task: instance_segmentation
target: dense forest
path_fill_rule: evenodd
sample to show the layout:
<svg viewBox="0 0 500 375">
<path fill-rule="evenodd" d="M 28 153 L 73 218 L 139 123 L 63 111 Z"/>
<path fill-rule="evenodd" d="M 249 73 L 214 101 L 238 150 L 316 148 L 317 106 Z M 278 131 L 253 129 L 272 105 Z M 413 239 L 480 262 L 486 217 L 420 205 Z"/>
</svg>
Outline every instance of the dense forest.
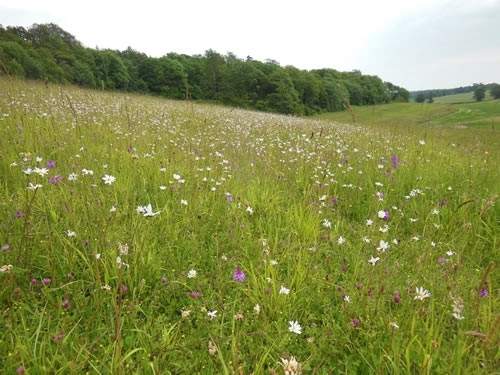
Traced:
<svg viewBox="0 0 500 375">
<path fill-rule="evenodd" d="M 126 51 L 104 49 L 93 49 L 83 46 L 73 35 L 52 24 L 35 24 L 27 29 L 23 27 L 0 26 L 0 74 L 15 76 L 61 84 L 75 84 L 83 87 L 153 94 L 175 99 L 215 101 L 229 105 L 295 115 L 311 115 L 316 113 L 340 111 L 352 105 L 369 105 L 396 101 L 407 102 L 410 98 L 409 91 L 392 83 L 382 81 L 378 76 L 364 75 L 359 71 L 343 72 L 328 68 L 308 71 L 289 66 L 282 67 L 274 60 L 258 61 L 251 58 L 241 59 L 230 53 L 223 55 L 208 49 L 204 55 L 189 56 L 184 54 L 170 53 L 156 59 L 129 47 Z"/>
</svg>

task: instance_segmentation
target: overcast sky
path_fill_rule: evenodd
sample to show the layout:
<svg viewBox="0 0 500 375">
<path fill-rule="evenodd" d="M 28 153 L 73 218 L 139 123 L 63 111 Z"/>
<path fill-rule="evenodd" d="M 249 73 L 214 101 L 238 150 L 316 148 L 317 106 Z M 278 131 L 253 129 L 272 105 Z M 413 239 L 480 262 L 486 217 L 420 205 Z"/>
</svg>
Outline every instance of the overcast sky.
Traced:
<svg viewBox="0 0 500 375">
<path fill-rule="evenodd" d="M 134 1 L 88 0 L 84 1 L 58 0 L 0 0 L 0 25 L 30 27 L 34 23 L 55 23 L 87 47 L 94 48 L 124 50 L 129 46 L 154 58 L 173 52 L 191 55 L 202 54 L 209 48 L 223 54 L 230 52 L 243 59 L 248 56 L 261 61 L 272 58 L 283 66 L 292 65 L 300 69 L 332 68 L 342 71 L 361 70 L 363 74 L 377 75 L 382 79 L 411 90 L 438 88 L 451 88 L 479 83 L 500 82 L 500 0 L 295 0 L 257 0 L 249 1 L 227 0 L 138 0 Z"/>
</svg>

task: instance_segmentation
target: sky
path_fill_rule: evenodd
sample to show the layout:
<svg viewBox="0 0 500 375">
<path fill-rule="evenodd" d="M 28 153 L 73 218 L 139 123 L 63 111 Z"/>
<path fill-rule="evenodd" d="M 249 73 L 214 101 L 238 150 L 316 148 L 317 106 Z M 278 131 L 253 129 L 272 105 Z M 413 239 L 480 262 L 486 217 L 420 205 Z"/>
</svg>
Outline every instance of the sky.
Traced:
<svg viewBox="0 0 500 375">
<path fill-rule="evenodd" d="M 243 60 L 248 56 L 260 61 L 275 60 L 282 66 L 291 65 L 304 70 L 330 68 L 342 71 L 360 70 L 364 74 L 374 75 L 411 91 L 429 89 L 452 88 L 480 83 L 500 82 L 500 0 L 306 0 L 162 0 L 119 1 L 103 0 L 70 1 L 66 0 L 0 0 L 0 23 L 3 27 L 20 26 L 28 28 L 34 24 L 54 23 L 72 35 L 86 47 L 103 49 L 124 50 L 130 47 L 151 57 L 159 57 L 171 52 L 190 55 L 203 55 L 209 48 L 223 54 L 232 53 Z"/>
</svg>

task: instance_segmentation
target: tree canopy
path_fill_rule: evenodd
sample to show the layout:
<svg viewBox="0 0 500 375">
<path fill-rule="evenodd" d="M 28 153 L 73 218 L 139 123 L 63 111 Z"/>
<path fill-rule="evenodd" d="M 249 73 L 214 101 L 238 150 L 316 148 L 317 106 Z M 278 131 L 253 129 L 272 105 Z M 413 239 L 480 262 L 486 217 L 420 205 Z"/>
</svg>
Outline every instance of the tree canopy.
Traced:
<svg viewBox="0 0 500 375">
<path fill-rule="evenodd" d="M 486 90 L 484 86 L 479 86 L 479 88 L 478 86 L 474 92 L 473 96 L 473 100 L 474 99 L 479 102 L 480 101 L 481 101 L 485 98 L 486 92 Z"/>
<path fill-rule="evenodd" d="M 291 66 L 282 67 L 275 60 L 258 61 L 251 58 L 241 59 L 231 53 L 224 55 L 210 49 L 203 55 L 187 55 L 170 53 L 158 58 L 150 57 L 129 47 L 126 51 L 85 48 L 73 35 L 52 24 L 34 24 L 29 28 L 0 26 L 0 73 L 30 79 L 43 79 L 60 84 L 73 84 L 85 87 L 153 94 L 175 99 L 195 99 L 213 101 L 241 107 L 297 115 L 310 115 L 322 112 L 344 110 L 345 104 L 354 105 L 368 105 L 384 103 L 409 101 L 410 93 L 405 89 L 373 75 L 363 75 L 360 71 L 340 72 L 333 69 L 301 70 Z"/>
</svg>

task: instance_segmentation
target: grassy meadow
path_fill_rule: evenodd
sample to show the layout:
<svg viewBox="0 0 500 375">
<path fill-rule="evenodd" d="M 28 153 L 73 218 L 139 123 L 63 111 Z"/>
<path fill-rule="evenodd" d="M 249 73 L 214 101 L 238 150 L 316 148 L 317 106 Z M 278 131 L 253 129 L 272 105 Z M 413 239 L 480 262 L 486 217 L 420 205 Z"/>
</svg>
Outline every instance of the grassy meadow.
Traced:
<svg viewBox="0 0 500 375">
<path fill-rule="evenodd" d="M 446 130 L 465 128 L 474 128 L 474 133 L 496 134 L 500 133 L 500 100 L 490 100 L 479 102 L 460 102 L 459 95 L 452 95 L 457 101 L 437 103 L 437 97 L 435 103 L 395 103 L 371 106 L 353 106 L 353 113 L 347 112 L 323 113 L 316 118 L 341 122 L 380 126 L 386 125 L 399 127 L 404 126 L 434 128 L 442 127 Z"/>
<path fill-rule="evenodd" d="M 356 126 L 345 113 L 306 119 L 127 94 L 92 91 L 4 79 L 0 80 L 0 239 L 3 261 L 0 275 L 1 373 L 15 374 L 500 374 L 500 273 L 498 269 L 500 221 L 499 126 L 460 126 L 432 121 L 455 112 L 437 105 L 397 104 L 360 109 Z"/>
<path fill-rule="evenodd" d="M 468 92 L 466 93 L 462 93 L 458 94 L 448 95 L 437 97 L 434 98 L 434 103 L 443 104 L 455 104 L 460 103 L 458 104 L 469 103 L 477 103 L 473 96 L 473 92 Z M 485 93 L 485 97 L 482 102 L 494 100 L 488 89 Z"/>
</svg>

